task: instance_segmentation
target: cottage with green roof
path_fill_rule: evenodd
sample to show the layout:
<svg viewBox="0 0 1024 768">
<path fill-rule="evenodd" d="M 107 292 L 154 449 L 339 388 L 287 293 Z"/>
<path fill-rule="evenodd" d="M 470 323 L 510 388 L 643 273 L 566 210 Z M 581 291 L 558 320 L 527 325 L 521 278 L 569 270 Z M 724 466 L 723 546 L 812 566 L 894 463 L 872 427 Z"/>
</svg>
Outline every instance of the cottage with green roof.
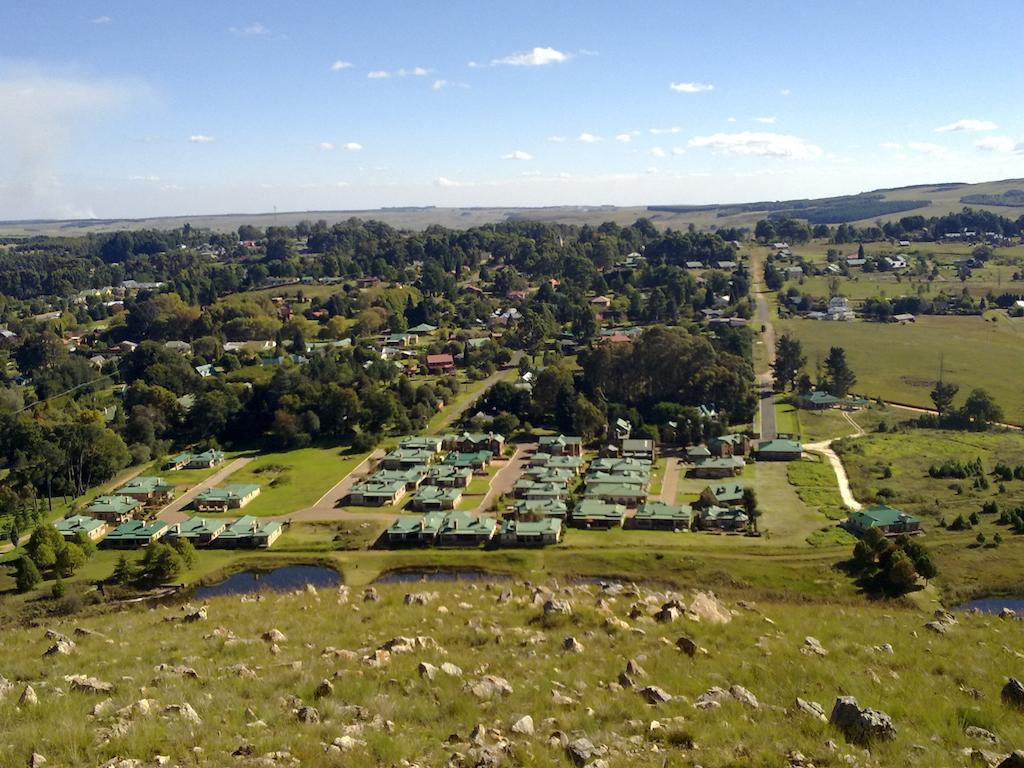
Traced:
<svg viewBox="0 0 1024 768">
<path fill-rule="evenodd" d="M 129 497 L 138 501 L 148 507 L 162 505 L 168 502 L 174 495 L 174 486 L 168 483 L 161 477 L 140 475 L 127 482 L 115 491 L 115 495 Z"/>
<path fill-rule="evenodd" d="M 262 521 L 250 514 L 239 518 L 228 525 L 216 538 L 215 545 L 220 548 L 269 548 L 280 536 L 283 532 L 283 525 L 277 521 Z"/>
<path fill-rule="evenodd" d="M 428 448 L 395 448 L 386 454 L 381 461 L 381 467 L 385 469 L 394 470 L 409 469 L 421 465 L 428 465 L 434 462 L 436 453 Z"/>
<path fill-rule="evenodd" d="M 194 545 L 202 546 L 212 543 L 226 528 L 226 523 L 222 520 L 199 517 L 194 517 L 184 521 L 174 524 L 166 534 L 169 539 L 173 540 L 182 539 L 190 541 Z"/>
<path fill-rule="evenodd" d="M 397 505 L 405 496 L 407 492 L 406 482 L 399 480 L 379 481 L 371 478 L 357 483 L 352 487 L 349 496 L 349 504 L 359 506 L 380 506 Z"/>
<path fill-rule="evenodd" d="M 699 512 L 696 519 L 696 525 L 701 530 L 738 531 L 746 528 L 749 521 L 748 517 L 741 507 L 725 507 L 711 506 Z"/>
<path fill-rule="evenodd" d="M 749 453 L 751 445 L 750 439 L 747 435 L 740 433 L 735 433 L 719 436 L 709 439 L 707 443 L 708 448 L 711 454 L 718 457 L 745 456 Z"/>
<path fill-rule="evenodd" d="M 107 525 L 101 520 L 81 515 L 74 516 L 57 521 L 55 526 L 64 539 L 74 539 L 79 532 L 91 540 L 95 541 L 103 537 L 107 530 Z"/>
<path fill-rule="evenodd" d="M 505 546 L 544 546 L 550 544 L 556 544 L 561 541 L 563 526 L 561 520 L 554 518 L 546 518 L 538 521 L 525 521 L 514 519 L 507 519 L 503 521 L 499 537 L 500 545 Z"/>
<path fill-rule="evenodd" d="M 649 439 L 629 438 L 621 440 L 620 450 L 618 455 L 623 458 L 635 458 L 648 460 L 653 463 L 656 459 L 656 446 L 654 440 Z"/>
<path fill-rule="evenodd" d="M 577 436 L 568 436 L 559 434 L 554 436 L 541 436 L 538 442 L 537 452 L 547 454 L 562 456 L 574 456 L 581 457 L 583 453 L 583 442 L 581 437 Z"/>
<path fill-rule="evenodd" d="M 452 512 L 446 515 L 436 540 L 439 546 L 475 546 L 489 542 L 495 535 L 497 528 L 496 518 L 483 516 L 477 517 L 465 512 Z"/>
<path fill-rule="evenodd" d="M 417 490 L 412 500 L 412 506 L 423 511 L 432 511 L 452 509 L 461 501 L 463 490 L 459 488 L 442 487 L 435 485 L 424 485 Z"/>
<path fill-rule="evenodd" d="M 399 444 L 399 447 L 404 449 L 421 450 L 428 450 L 436 454 L 441 452 L 443 445 L 443 438 L 438 436 L 414 436 L 403 439 Z"/>
<path fill-rule="evenodd" d="M 539 483 L 524 479 L 520 479 L 513 485 L 513 494 L 516 498 L 530 500 L 546 500 L 551 499 L 564 500 L 568 494 L 565 484 L 551 483 Z"/>
<path fill-rule="evenodd" d="M 254 484 L 229 484 L 222 487 L 215 487 L 204 490 L 197 494 L 193 502 L 194 509 L 202 513 L 216 513 L 225 512 L 230 509 L 236 509 L 244 507 L 259 495 L 261 486 Z"/>
<path fill-rule="evenodd" d="M 617 505 L 624 505 L 630 507 L 635 507 L 647 500 L 648 495 L 647 490 L 641 486 L 620 484 L 602 484 L 594 485 L 588 484 L 584 494 L 586 501 L 597 500 Z"/>
<path fill-rule="evenodd" d="M 449 488 L 459 488 L 464 489 L 470 485 L 474 473 L 472 469 L 467 467 L 457 467 L 453 465 L 440 464 L 430 467 L 425 482 L 432 485 Z"/>
<path fill-rule="evenodd" d="M 574 475 L 579 475 L 582 470 L 584 462 L 581 457 L 569 455 L 558 455 L 542 453 L 537 453 L 530 457 L 529 462 L 530 467 L 543 467 L 568 470 Z"/>
<path fill-rule="evenodd" d="M 142 503 L 128 496 L 100 496 L 93 500 L 86 509 L 87 515 L 113 525 L 119 525 L 129 520 L 137 513 L 141 512 L 143 507 Z"/>
<path fill-rule="evenodd" d="M 742 473 L 745 466 L 745 460 L 738 456 L 723 458 L 714 458 L 706 459 L 695 466 L 690 473 L 693 477 L 709 479 L 732 477 L 738 476 Z"/>
<path fill-rule="evenodd" d="M 755 455 L 758 461 L 792 461 L 799 460 L 802 455 L 802 446 L 800 442 L 795 440 L 777 438 L 772 440 L 761 442 L 755 450 Z"/>
<path fill-rule="evenodd" d="M 457 437 L 454 446 L 457 451 L 470 453 L 485 450 L 490 452 L 495 456 L 501 455 L 505 442 L 505 436 L 493 432 L 483 433 L 473 433 L 465 432 Z"/>
<path fill-rule="evenodd" d="M 708 485 L 701 493 L 699 501 L 700 505 L 705 507 L 718 506 L 733 506 L 742 504 L 745 487 L 742 481 Z"/>
<path fill-rule="evenodd" d="M 692 508 L 687 505 L 674 505 L 659 501 L 650 501 L 640 506 L 632 520 L 632 527 L 640 529 L 686 531 L 690 530 L 692 519 Z"/>
<path fill-rule="evenodd" d="M 444 514 L 434 512 L 420 517 L 404 516 L 397 518 L 394 522 L 385 532 L 384 541 L 391 545 L 429 545 L 433 544 L 444 520 Z"/>
<path fill-rule="evenodd" d="M 625 519 L 626 509 L 623 504 L 611 503 L 596 499 L 583 499 L 572 513 L 572 524 L 577 527 L 592 529 L 607 529 L 615 527 L 621 527 Z"/>
<path fill-rule="evenodd" d="M 416 335 L 429 335 L 435 333 L 438 329 L 437 327 L 426 323 L 421 323 L 408 329 L 408 333 Z"/>
<path fill-rule="evenodd" d="M 448 454 L 444 459 L 442 463 L 446 465 L 462 468 L 470 468 L 474 473 L 481 474 L 485 473 L 493 458 L 494 454 L 488 450 L 467 452 L 455 451 Z"/>
<path fill-rule="evenodd" d="M 406 490 L 412 492 L 419 488 L 427 477 L 430 468 L 425 465 L 418 465 L 407 469 L 394 470 L 382 469 L 377 471 L 370 478 L 373 482 L 384 483 L 401 482 L 405 483 Z"/>
<path fill-rule="evenodd" d="M 537 466 L 524 468 L 521 477 L 524 479 L 541 483 L 558 483 L 566 485 L 576 476 L 571 470 L 565 469 L 559 469 L 547 466 Z"/>
<path fill-rule="evenodd" d="M 536 519 L 550 517 L 564 520 L 568 513 L 568 507 L 565 501 L 557 499 L 523 500 L 515 501 L 512 514 L 516 519 Z"/>
<path fill-rule="evenodd" d="M 868 530 L 876 529 L 888 536 L 894 536 L 902 534 L 917 534 L 922 532 L 920 518 L 908 514 L 887 505 L 880 505 L 853 512 L 849 514 L 844 526 L 857 535 L 864 535 Z"/>
<path fill-rule="evenodd" d="M 165 535 L 170 528 L 166 522 L 159 520 L 150 521 L 130 520 L 120 525 L 103 540 L 103 547 L 122 549 L 135 549 L 145 547 Z"/>
<path fill-rule="evenodd" d="M 813 410 L 821 410 L 831 408 L 839 404 L 840 399 L 827 392 L 819 390 L 816 390 L 811 392 L 797 395 L 795 399 L 796 404 L 801 408 Z"/>
<path fill-rule="evenodd" d="M 711 451 L 704 445 L 696 445 L 694 446 L 690 446 L 686 449 L 685 454 L 686 462 L 694 464 L 699 464 L 706 460 L 711 458 Z"/>
</svg>

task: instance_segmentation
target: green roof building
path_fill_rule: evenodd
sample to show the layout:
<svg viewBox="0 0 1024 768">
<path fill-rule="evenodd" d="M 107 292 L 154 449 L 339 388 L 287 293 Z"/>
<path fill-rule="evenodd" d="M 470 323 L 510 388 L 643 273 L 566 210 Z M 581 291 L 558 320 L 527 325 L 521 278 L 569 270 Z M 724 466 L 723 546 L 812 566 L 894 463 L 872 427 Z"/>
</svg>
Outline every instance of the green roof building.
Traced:
<svg viewBox="0 0 1024 768">
<path fill-rule="evenodd" d="M 697 521 L 699 528 L 703 530 L 737 531 L 743 529 L 747 526 L 749 519 L 740 507 L 727 507 L 711 506 L 701 511 L 698 516 Z"/>
<path fill-rule="evenodd" d="M 706 507 L 717 506 L 733 506 L 742 504 L 745 487 L 742 482 L 730 482 L 707 486 L 702 492 L 700 498 L 701 505 Z"/>
<path fill-rule="evenodd" d="M 432 545 L 444 521 L 444 514 L 435 512 L 420 517 L 406 516 L 400 517 L 385 531 L 384 540 L 391 545 Z"/>
<path fill-rule="evenodd" d="M 541 436 L 538 442 L 537 452 L 547 454 L 557 455 L 582 456 L 583 450 L 583 442 L 581 437 L 577 436 L 568 436 L 559 434 L 555 436 Z"/>
<path fill-rule="evenodd" d="M 495 518 L 482 516 L 477 517 L 465 512 L 451 512 L 446 515 L 436 540 L 438 545 L 447 546 L 476 546 L 480 544 L 489 542 L 495 535 L 497 528 L 497 522 Z"/>
<path fill-rule="evenodd" d="M 523 499 L 515 502 L 513 514 L 518 520 L 527 517 L 537 517 L 565 519 L 568 513 L 568 508 L 565 501 L 558 499 L 550 499 L 528 500 Z"/>
<path fill-rule="evenodd" d="M 824 391 L 816 390 L 809 393 L 801 394 L 796 397 L 796 403 L 800 408 L 815 410 L 820 410 L 834 407 L 840 403 L 840 399 Z"/>
<path fill-rule="evenodd" d="M 402 480 L 392 480 L 382 481 L 372 478 L 355 484 L 349 494 L 349 503 L 358 506 L 377 506 L 396 505 L 404 498 L 407 492 L 406 482 Z"/>
<path fill-rule="evenodd" d="M 89 516 L 114 525 L 119 525 L 130 519 L 134 514 L 142 509 L 142 503 L 128 496 L 100 496 L 88 505 L 86 511 Z"/>
<path fill-rule="evenodd" d="M 120 525 L 103 540 L 103 547 L 123 549 L 135 549 L 147 546 L 166 534 L 169 529 L 167 522 L 158 520 L 150 521 L 130 520 Z"/>
<path fill-rule="evenodd" d="M 106 524 L 101 520 L 81 515 L 76 515 L 71 517 L 60 520 L 55 523 L 55 527 L 65 539 L 71 539 L 80 533 L 84 534 L 87 538 L 93 541 L 100 539 L 107 530 Z"/>
<path fill-rule="evenodd" d="M 649 501 L 642 505 L 637 511 L 632 520 L 632 526 L 639 529 L 668 530 L 690 530 L 692 519 L 692 508 L 687 505 L 673 505 L 658 501 Z"/>
<path fill-rule="evenodd" d="M 195 545 L 205 545 L 210 543 L 214 540 L 226 529 L 225 521 L 199 517 L 194 517 L 187 520 L 174 524 L 167 533 L 168 539 L 183 539 L 188 540 Z"/>
<path fill-rule="evenodd" d="M 799 460 L 802 455 L 802 446 L 799 441 L 777 438 L 759 444 L 755 451 L 756 458 L 760 461 L 790 461 Z"/>
<path fill-rule="evenodd" d="M 626 510 L 624 504 L 610 503 L 596 499 L 589 498 L 581 501 L 572 514 L 572 522 L 574 526 L 591 529 L 607 529 L 621 526 L 625 520 Z"/>
<path fill-rule="evenodd" d="M 115 495 L 132 497 L 147 506 L 152 506 L 164 504 L 173 497 L 174 486 L 168 483 L 161 477 L 140 475 L 127 482 L 115 491 Z"/>
<path fill-rule="evenodd" d="M 453 488 L 466 488 L 472 482 L 473 470 L 468 467 L 459 467 L 448 464 L 441 464 L 430 467 L 427 473 L 426 482 L 431 485 Z"/>
<path fill-rule="evenodd" d="M 485 471 L 492 461 L 494 454 L 488 450 L 462 452 L 464 451 L 454 451 L 448 454 L 444 459 L 442 463 L 446 465 L 471 469 L 475 472 L 481 472 Z"/>
<path fill-rule="evenodd" d="M 604 483 L 593 485 L 588 483 L 584 495 L 586 501 L 597 500 L 615 505 L 637 506 L 646 501 L 648 494 L 646 489 L 641 485 L 632 485 L 609 483 Z"/>
<path fill-rule="evenodd" d="M 428 335 L 437 331 L 438 327 L 426 323 L 422 323 L 408 329 L 408 333 L 418 335 Z"/>
<path fill-rule="evenodd" d="M 428 448 L 396 448 L 386 454 L 381 461 L 381 466 L 385 469 L 393 470 L 408 469 L 416 466 L 432 464 L 436 457 L 436 452 Z"/>
<path fill-rule="evenodd" d="M 412 500 L 412 504 L 415 508 L 425 511 L 431 511 L 453 509 L 462 498 L 463 490 L 459 488 L 445 487 L 434 485 L 423 485 L 417 491 Z"/>
<path fill-rule="evenodd" d="M 857 534 L 863 534 L 873 528 L 881 531 L 888 536 L 893 536 L 901 534 L 915 534 L 921 532 L 921 519 L 897 509 L 886 505 L 881 505 L 850 513 L 844 526 Z"/>
<path fill-rule="evenodd" d="M 224 512 L 230 509 L 237 509 L 245 506 L 258 496 L 260 492 L 260 486 L 255 484 L 229 484 L 224 486 L 209 488 L 197 494 L 193 502 L 193 506 L 197 511 L 205 513 Z"/>
<path fill-rule="evenodd" d="M 222 548 L 269 548 L 280 536 L 283 532 L 283 525 L 277 521 L 262 521 L 253 516 L 249 515 L 239 518 L 229 525 L 216 537 L 215 546 Z"/>
<path fill-rule="evenodd" d="M 717 478 L 733 477 L 741 474 L 745 466 L 744 458 L 737 456 L 706 459 L 698 463 L 691 471 L 692 476 L 700 478 L 706 478 L 710 479 Z"/>
<path fill-rule="evenodd" d="M 563 526 L 561 520 L 554 518 L 547 518 L 536 522 L 507 519 L 502 523 L 499 539 L 502 546 L 541 546 L 558 543 L 561 539 Z"/>
</svg>

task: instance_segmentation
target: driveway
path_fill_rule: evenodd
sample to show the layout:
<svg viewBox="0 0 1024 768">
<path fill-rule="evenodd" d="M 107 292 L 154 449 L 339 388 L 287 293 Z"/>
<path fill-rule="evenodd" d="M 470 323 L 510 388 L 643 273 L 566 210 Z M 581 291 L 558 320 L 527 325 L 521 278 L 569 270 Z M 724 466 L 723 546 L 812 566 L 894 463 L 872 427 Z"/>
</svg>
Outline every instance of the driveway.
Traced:
<svg viewBox="0 0 1024 768">
<path fill-rule="evenodd" d="M 751 255 L 752 289 L 755 300 L 756 318 L 763 328 L 762 339 L 765 349 L 766 370 L 758 373 L 756 377 L 760 393 L 760 436 L 763 441 L 773 439 L 777 436 L 774 404 L 774 379 L 771 367 L 775 358 L 775 334 L 771 319 L 768 303 L 765 297 L 768 290 L 763 283 L 763 267 L 760 254 L 755 252 Z"/>
<path fill-rule="evenodd" d="M 373 451 L 360 463 L 310 507 L 288 514 L 266 519 L 271 519 L 295 521 L 317 521 L 347 519 L 372 519 L 372 515 L 367 514 L 365 518 L 359 518 L 360 513 L 352 513 L 337 508 L 349 494 L 354 484 L 368 475 L 373 467 L 385 454 L 384 450 L 378 448 Z"/>
<path fill-rule="evenodd" d="M 156 517 L 172 525 L 190 517 L 183 511 L 198 494 L 221 483 L 231 475 L 252 461 L 254 457 L 243 457 L 234 460 L 220 469 L 208 478 L 187 491 L 160 510 Z"/>
<path fill-rule="evenodd" d="M 660 500 L 665 503 L 671 505 L 675 504 L 679 475 L 679 459 L 675 456 L 666 458 L 666 464 L 664 470 Z"/>
<path fill-rule="evenodd" d="M 534 442 L 517 444 L 514 454 L 509 458 L 504 466 L 493 477 L 487 493 L 480 504 L 473 510 L 473 514 L 478 516 L 487 513 L 494 501 L 504 494 L 510 493 L 514 485 L 522 475 L 538 445 Z"/>
<path fill-rule="evenodd" d="M 854 511 L 862 509 L 863 505 L 857 501 L 853 495 L 848 476 L 840 458 L 831 447 L 832 440 L 804 445 L 806 451 L 822 454 L 828 461 L 836 475 L 838 485 L 842 500 L 845 506 Z"/>
</svg>

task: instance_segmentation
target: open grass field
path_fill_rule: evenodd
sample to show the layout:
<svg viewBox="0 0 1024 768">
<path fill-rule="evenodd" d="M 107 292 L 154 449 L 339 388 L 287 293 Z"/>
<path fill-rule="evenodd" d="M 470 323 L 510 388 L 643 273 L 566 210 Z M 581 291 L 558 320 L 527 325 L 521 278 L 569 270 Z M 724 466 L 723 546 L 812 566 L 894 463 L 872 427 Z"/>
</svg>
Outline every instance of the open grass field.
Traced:
<svg viewBox="0 0 1024 768">
<path fill-rule="evenodd" d="M 787 463 L 787 479 L 803 503 L 813 508 L 830 521 L 837 521 L 845 518 L 848 511 L 842 503 L 834 471 L 825 459 L 818 454 L 809 454 L 803 460 Z"/>
<path fill-rule="evenodd" d="M 1003 409 L 1006 420 L 1012 423 L 1024 422 L 1024 390 L 1018 385 L 1024 370 L 1024 319 L 1003 318 L 1002 322 L 988 322 L 980 317 L 920 316 L 916 323 L 904 325 L 860 322 L 831 322 L 804 320 L 779 321 L 775 326 L 778 333 L 788 332 L 800 339 L 812 374 L 819 360 L 823 362 L 831 346 L 843 347 L 858 380 L 853 390 L 868 397 L 932 408 L 929 394 L 937 379 L 941 357 L 947 381 L 960 384 L 962 392 L 957 404 L 961 403 L 972 386 L 982 386 L 992 394 Z"/>
<path fill-rule="evenodd" d="M 802 415 L 791 402 L 786 402 L 784 396 L 780 395 L 776 397 L 775 408 L 776 430 L 779 433 L 792 434 L 801 434 L 800 418 Z"/>
</svg>

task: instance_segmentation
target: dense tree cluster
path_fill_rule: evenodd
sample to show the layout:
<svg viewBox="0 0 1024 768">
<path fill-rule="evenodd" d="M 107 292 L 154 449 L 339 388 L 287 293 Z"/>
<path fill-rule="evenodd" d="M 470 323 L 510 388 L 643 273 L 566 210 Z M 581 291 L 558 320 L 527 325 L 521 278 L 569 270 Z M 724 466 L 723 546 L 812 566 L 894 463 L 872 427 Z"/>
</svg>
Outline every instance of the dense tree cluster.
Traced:
<svg viewBox="0 0 1024 768">
<path fill-rule="evenodd" d="M 851 565 L 854 572 L 858 574 L 869 591 L 893 595 L 903 594 L 911 590 L 920 578 L 928 580 L 937 576 L 937 569 L 929 553 L 923 545 L 915 539 L 904 534 L 893 538 L 887 538 L 880 530 L 872 528 L 855 544 Z"/>
</svg>

